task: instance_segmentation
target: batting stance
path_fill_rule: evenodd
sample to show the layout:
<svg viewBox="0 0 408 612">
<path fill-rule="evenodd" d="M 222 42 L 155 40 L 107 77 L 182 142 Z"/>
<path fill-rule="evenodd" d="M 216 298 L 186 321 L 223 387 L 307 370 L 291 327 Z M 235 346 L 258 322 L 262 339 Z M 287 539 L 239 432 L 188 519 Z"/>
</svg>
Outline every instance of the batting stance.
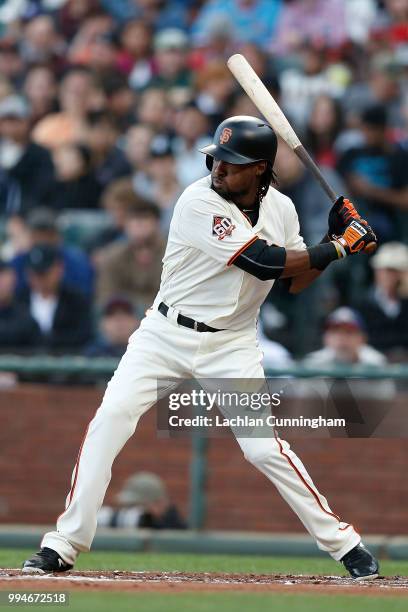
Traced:
<svg viewBox="0 0 408 612">
<path fill-rule="evenodd" d="M 216 130 L 213 143 L 203 149 L 210 175 L 193 183 L 182 194 L 175 207 L 164 258 L 160 289 L 151 310 L 130 338 L 127 350 L 107 387 L 102 403 L 88 427 L 78 455 L 64 512 L 58 518 L 56 531 L 45 534 L 40 551 L 24 563 L 23 572 L 40 573 L 71 570 L 79 553 L 90 549 L 97 526 L 97 514 L 110 481 L 112 462 L 135 430 L 139 418 L 157 401 L 157 380 L 196 378 L 263 379 L 262 354 L 257 344 L 256 321 L 260 307 L 277 278 L 288 279 L 292 293 L 307 287 L 330 263 L 358 253 L 377 238 L 349 201 L 340 198 L 330 211 L 328 233 L 318 245 L 307 247 L 300 234 L 298 218 L 293 202 L 271 186 L 277 143 L 276 135 L 269 125 L 257 118 L 240 116 L 226 119 Z M 355 579 L 373 578 L 378 575 L 378 565 L 351 524 L 344 522 L 331 510 L 326 499 L 317 489 L 302 463 L 286 442 L 277 438 L 237 438 L 245 457 L 273 483 L 321 548 L 343 564 Z"/>
</svg>

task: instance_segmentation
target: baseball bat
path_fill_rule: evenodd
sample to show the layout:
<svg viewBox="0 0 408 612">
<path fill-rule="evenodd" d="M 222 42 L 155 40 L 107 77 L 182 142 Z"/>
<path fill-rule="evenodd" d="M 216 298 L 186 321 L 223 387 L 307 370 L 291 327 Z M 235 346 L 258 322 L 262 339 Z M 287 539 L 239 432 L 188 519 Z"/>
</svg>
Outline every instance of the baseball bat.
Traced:
<svg viewBox="0 0 408 612">
<path fill-rule="evenodd" d="M 227 64 L 229 69 L 258 109 L 273 128 L 295 153 L 306 167 L 310 170 L 333 204 L 337 201 L 338 196 L 329 184 L 323 175 L 320 169 L 304 147 L 288 120 L 279 106 L 244 56 L 240 54 L 234 54 L 228 59 Z M 377 245 L 373 242 L 367 245 L 364 250 L 367 254 L 376 251 Z"/>
</svg>

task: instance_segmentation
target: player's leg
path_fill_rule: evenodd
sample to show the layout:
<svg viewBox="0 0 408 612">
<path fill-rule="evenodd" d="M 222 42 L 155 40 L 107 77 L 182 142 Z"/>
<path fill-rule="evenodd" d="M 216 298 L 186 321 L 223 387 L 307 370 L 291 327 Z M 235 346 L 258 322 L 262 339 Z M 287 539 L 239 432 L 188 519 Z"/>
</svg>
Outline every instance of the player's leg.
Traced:
<svg viewBox="0 0 408 612">
<path fill-rule="evenodd" d="M 259 431 L 248 437 L 239 437 L 247 434 L 240 429 L 233 431 L 246 459 L 264 474 L 277 488 L 279 492 L 298 516 L 306 528 L 316 541 L 319 548 L 330 553 L 334 559 L 339 560 L 360 542 L 361 538 L 351 525 L 342 521 L 330 508 L 326 499 L 320 494 L 301 461 L 291 449 L 288 443 L 275 437 L 271 427 L 268 433 L 262 430 L 262 434 L 270 437 L 259 437 Z M 262 352 L 258 349 L 254 331 L 250 330 L 246 333 L 217 333 L 208 339 L 207 354 L 202 347 L 200 359 L 196 361 L 196 368 L 194 373 L 197 378 L 215 379 L 220 378 L 264 380 L 264 372 L 261 364 Z"/>
<path fill-rule="evenodd" d="M 181 332 L 179 328 L 171 324 L 160 313 L 153 313 L 142 322 L 141 327 L 131 337 L 127 350 L 107 387 L 102 403 L 88 427 L 83 440 L 72 476 L 71 487 L 66 500 L 66 510 L 57 518 L 57 531 L 46 533 L 40 546 L 55 550 L 66 564 L 73 565 L 79 552 L 89 550 L 94 536 L 97 524 L 97 514 L 103 501 L 111 476 L 112 463 L 129 438 L 134 432 L 139 418 L 157 401 L 157 379 L 177 378 L 188 375 L 184 369 L 188 361 L 188 351 L 194 349 L 194 334 L 190 334 L 184 342 L 180 342 Z"/>
</svg>

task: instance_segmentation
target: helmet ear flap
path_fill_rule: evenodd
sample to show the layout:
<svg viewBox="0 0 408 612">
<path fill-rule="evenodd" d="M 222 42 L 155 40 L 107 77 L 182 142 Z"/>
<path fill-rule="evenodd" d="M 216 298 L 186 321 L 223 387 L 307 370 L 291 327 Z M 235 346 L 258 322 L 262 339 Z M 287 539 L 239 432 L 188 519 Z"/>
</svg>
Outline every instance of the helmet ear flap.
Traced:
<svg viewBox="0 0 408 612">
<path fill-rule="evenodd" d="M 213 166 L 213 157 L 207 154 L 206 157 L 206 165 L 208 170 L 211 171 Z"/>
</svg>

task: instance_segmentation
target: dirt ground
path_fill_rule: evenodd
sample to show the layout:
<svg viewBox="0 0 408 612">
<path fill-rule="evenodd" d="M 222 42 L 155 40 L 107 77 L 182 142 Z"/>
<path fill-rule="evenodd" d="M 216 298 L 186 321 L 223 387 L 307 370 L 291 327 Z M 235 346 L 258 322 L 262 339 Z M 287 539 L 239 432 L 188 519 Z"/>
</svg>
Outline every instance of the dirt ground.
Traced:
<svg viewBox="0 0 408 612">
<path fill-rule="evenodd" d="M 198 591 L 213 592 L 221 591 L 282 592 L 296 592 L 365 594 L 371 596 L 408 596 L 408 578 L 399 576 L 383 577 L 371 581 L 357 582 L 349 578 L 332 576 L 264 574 L 198 573 L 170 572 L 83 571 L 72 571 L 64 574 L 38 575 L 28 576 L 17 569 L 0 569 L 0 590 L 31 590 L 40 588 L 44 590 L 75 590 L 92 591 L 96 590 L 113 591 L 156 592 L 194 592 Z"/>
</svg>

